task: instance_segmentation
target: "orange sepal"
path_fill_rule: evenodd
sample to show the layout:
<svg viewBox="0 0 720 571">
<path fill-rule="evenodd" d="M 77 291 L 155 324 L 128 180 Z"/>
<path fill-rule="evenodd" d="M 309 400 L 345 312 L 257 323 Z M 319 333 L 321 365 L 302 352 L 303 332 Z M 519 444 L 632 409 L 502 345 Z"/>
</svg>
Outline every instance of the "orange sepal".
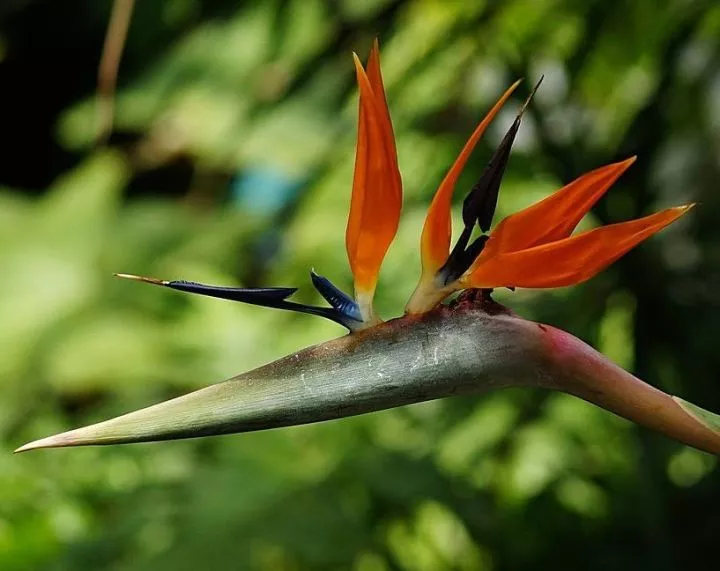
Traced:
<svg viewBox="0 0 720 571">
<path fill-rule="evenodd" d="M 458 179 L 475 146 L 491 122 L 521 81 L 518 80 L 506 90 L 497 102 L 478 125 L 466 143 L 459 155 L 439 186 L 433 198 L 426 217 L 421 238 L 421 254 L 423 274 L 433 277 L 448 258 L 452 231 L 451 224 L 451 205 L 453 192 Z"/>
<path fill-rule="evenodd" d="M 581 176 L 546 198 L 525 209 L 503 219 L 492 232 L 493 239 L 486 245 L 487 255 L 495 255 L 522 250 L 543 244 L 557 241 L 569 236 L 583 217 L 616 181 L 635 161 L 637 157 L 632 157 L 624 161 L 601 167 Z"/>
<path fill-rule="evenodd" d="M 401 202 L 402 198 L 402 191 L 401 178 L 398 166 L 398 161 L 393 127 L 385 92 L 384 84 L 381 71 L 380 58 L 379 43 L 376 37 L 373 43 L 368 60 L 366 73 L 371 85 L 380 114 L 379 121 L 385 140 L 389 142 L 389 150 L 393 165 L 389 174 L 392 178 L 392 190 L 394 194 L 394 199 Z"/>
<path fill-rule="evenodd" d="M 491 288 L 501 287 L 548 288 L 574 285 L 590 279 L 642 241 L 664 228 L 689 210 L 693 204 L 665 210 L 640 219 L 606 226 L 557 241 L 519 251 L 492 255 L 491 250 L 484 250 L 480 256 L 475 270 L 461 280 L 463 287 Z"/>
<path fill-rule="evenodd" d="M 346 244 L 350 265 L 354 276 L 356 293 L 361 293 L 366 300 L 372 297 L 381 263 L 398 227 L 402 198 L 401 186 L 392 128 L 384 97 L 376 92 L 358 57 L 354 54 L 355 65 L 360 94 L 358 134 L 354 177 L 351 203 L 346 236 Z M 378 56 L 374 47 L 373 74 L 377 89 L 382 89 Z"/>
</svg>

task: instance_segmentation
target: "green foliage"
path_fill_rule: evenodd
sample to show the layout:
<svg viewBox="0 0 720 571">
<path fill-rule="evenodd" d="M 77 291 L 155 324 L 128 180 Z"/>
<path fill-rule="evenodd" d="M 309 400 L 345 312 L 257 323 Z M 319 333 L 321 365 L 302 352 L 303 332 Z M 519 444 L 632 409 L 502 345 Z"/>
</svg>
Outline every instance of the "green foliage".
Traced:
<svg viewBox="0 0 720 571">
<path fill-rule="evenodd" d="M 358 571 L 470 569 L 707 569 L 720 528 L 713 507 L 720 497 L 717 462 L 565 395 L 518 391 L 433 403 L 317 425 L 197 441 L 9 455 L 19 443 L 129 411 L 224 378 L 344 332 L 329 322 L 113 280 L 114 271 L 228 284 L 301 285 L 300 300 L 319 302 L 307 279 L 311 266 L 350 291 L 343 236 L 352 175 L 356 97 L 350 51 L 365 54 L 374 35 L 380 34 L 386 83 L 396 129 L 406 197 L 399 234 L 383 267 L 376 305 L 385 318 L 400 314 L 419 274 L 418 238 L 428 200 L 475 123 L 512 79 L 546 79 L 521 129 L 500 199 L 501 216 L 528 204 L 589 169 L 637 153 L 640 160 L 599 205 L 587 225 L 631 218 L 674 203 L 702 202 L 689 218 L 643 246 L 590 283 L 567 291 L 499 293 L 516 312 L 564 328 L 593 343 L 647 381 L 715 410 L 720 410 L 717 278 L 720 242 L 717 147 L 720 6 L 710 0 L 621 1 L 524 0 L 475 2 L 430 0 L 206 2 L 179 0 L 138 4 L 120 71 L 115 135 L 109 149 L 95 149 L 94 75 L 107 8 L 87 0 L 57 16 L 55 3 L 16 2 L 0 25 L 0 75 L 6 79 L 1 107 L 23 118 L 3 131 L 12 144 L 0 166 L 0 209 L 0 439 L 0 569 L 100 570 L 353 569 Z M 10 77 L 17 66 L 36 76 L 38 57 L 22 38 L 54 16 L 55 35 L 41 40 L 43 58 L 79 81 L 45 87 L 39 102 Z M 302 188 L 277 210 L 259 208 L 251 195 L 236 194 L 237 179 L 268 172 Z M 474 182 L 513 114 L 517 101 L 496 121 L 460 182 L 458 196 Z M 55 133 L 48 148 L 22 143 L 38 104 L 43 108 L 42 134 Z M 63 51 L 70 40 L 83 49 Z"/>
</svg>

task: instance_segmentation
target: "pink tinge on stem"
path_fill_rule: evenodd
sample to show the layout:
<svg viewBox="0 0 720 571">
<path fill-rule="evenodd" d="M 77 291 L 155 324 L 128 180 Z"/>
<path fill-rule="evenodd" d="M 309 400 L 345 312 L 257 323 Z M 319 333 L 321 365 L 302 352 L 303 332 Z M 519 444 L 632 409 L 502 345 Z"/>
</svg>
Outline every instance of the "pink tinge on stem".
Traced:
<svg viewBox="0 0 720 571">
<path fill-rule="evenodd" d="M 677 399 L 646 383 L 612 362 L 599 352 L 568 333 L 550 326 L 542 326 L 548 345 L 548 352 L 559 374 L 554 379 L 557 389 L 576 396 L 634 422 L 701 450 L 720 456 L 720 433 L 685 410 Z"/>
</svg>

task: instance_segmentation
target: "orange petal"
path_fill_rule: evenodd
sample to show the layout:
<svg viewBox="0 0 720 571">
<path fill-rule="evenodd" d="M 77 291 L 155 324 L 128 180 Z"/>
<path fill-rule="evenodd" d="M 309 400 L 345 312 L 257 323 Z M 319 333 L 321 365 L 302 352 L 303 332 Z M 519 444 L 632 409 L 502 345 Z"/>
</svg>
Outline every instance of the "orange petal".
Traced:
<svg viewBox="0 0 720 571">
<path fill-rule="evenodd" d="M 368 143 L 366 111 L 361 99 L 359 103 L 358 114 L 358 123 L 356 149 L 350 209 L 346 231 L 346 248 L 352 271 L 355 273 L 354 262 L 362 224 L 364 199 L 365 195 L 368 165 Z"/>
<path fill-rule="evenodd" d="M 659 231 L 689 210 L 693 204 L 665 210 L 643 218 L 599 228 L 554 242 L 515 252 L 492 255 L 483 251 L 475 270 L 461 281 L 464 287 L 492 288 L 499 287 L 549 288 L 573 285 L 590 279 L 642 241 Z"/>
<path fill-rule="evenodd" d="M 401 188 L 391 124 L 384 100 L 375 93 L 369 79 L 356 55 L 354 55 L 355 64 L 360 93 L 358 136 L 352 197 L 346 236 L 346 243 L 349 260 L 354 275 L 356 292 L 361 294 L 364 299 L 371 299 L 375 287 L 380 266 L 387 250 L 397 230 L 401 207 Z"/>
<path fill-rule="evenodd" d="M 474 148 L 490 123 L 519 84 L 519 79 L 509 88 L 505 92 L 476 128 L 438 188 L 429 208 L 424 225 L 421 240 L 421 251 L 423 274 L 433 276 L 448 258 L 452 231 L 451 226 L 451 207 L 452 195 L 457 181 Z"/>
<path fill-rule="evenodd" d="M 379 45 L 377 37 L 373 43 L 370 53 L 367 66 L 367 75 L 374 94 L 380 113 L 379 121 L 385 140 L 389 142 L 389 149 L 394 167 L 390 173 L 393 179 L 393 184 L 392 189 L 397 201 L 402 201 L 402 188 L 393 128 L 388 105 L 381 71 Z"/>
<path fill-rule="evenodd" d="M 546 198 L 521 211 L 511 215 L 502 220 L 492 232 L 493 240 L 486 245 L 488 255 L 494 255 L 522 250 L 535 246 L 560 240 L 569 236 L 583 217 L 610 187 L 635 161 L 636 157 L 632 157 L 627 160 L 602 167 L 585 174 Z"/>
</svg>

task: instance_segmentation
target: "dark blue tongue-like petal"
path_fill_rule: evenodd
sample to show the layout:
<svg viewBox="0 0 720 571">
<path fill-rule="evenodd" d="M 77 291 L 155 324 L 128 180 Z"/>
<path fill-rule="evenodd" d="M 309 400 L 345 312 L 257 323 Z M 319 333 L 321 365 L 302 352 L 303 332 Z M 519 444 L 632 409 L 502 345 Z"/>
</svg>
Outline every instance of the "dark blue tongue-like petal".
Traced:
<svg viewBox="0 0 720 571">
<path fill-rule="evenodd" d="M 350 319 L 360 322 L 363 322 L 359 306 L 353 299 L 338 288 L 325 277 L 318 274 L 313 270 L 311 270 L 311 279 L 314 286 L 322 296 L 331 306 Z"/>
<path fill-rule="evenodd" d="M 259 301 L 265 301 L 270 302 L 283 300 L 295 293 L 298 288 L 247 288 L 216 286 L 212 286 L 184 280 L 172 281 L 160 284 L 176 290 L 230 300 L 248 303 L 255 303 Z"/>
<path fill-rule="evenodd" d="M 336 308 L 317 307 L 293 302 L 286 299 L 298 290 L 295 288 L 245 288 L 208 285 L 184 280 L 170 281 L 127 274 L 114 274 L 120 277 L 166 287 L 180 291 L 228 300 L 241 302 L 259 306 L 275 308 L 320 316 L 338 323 L 351 330 L 357 329 L 360 323 Z"/>
</svg>

